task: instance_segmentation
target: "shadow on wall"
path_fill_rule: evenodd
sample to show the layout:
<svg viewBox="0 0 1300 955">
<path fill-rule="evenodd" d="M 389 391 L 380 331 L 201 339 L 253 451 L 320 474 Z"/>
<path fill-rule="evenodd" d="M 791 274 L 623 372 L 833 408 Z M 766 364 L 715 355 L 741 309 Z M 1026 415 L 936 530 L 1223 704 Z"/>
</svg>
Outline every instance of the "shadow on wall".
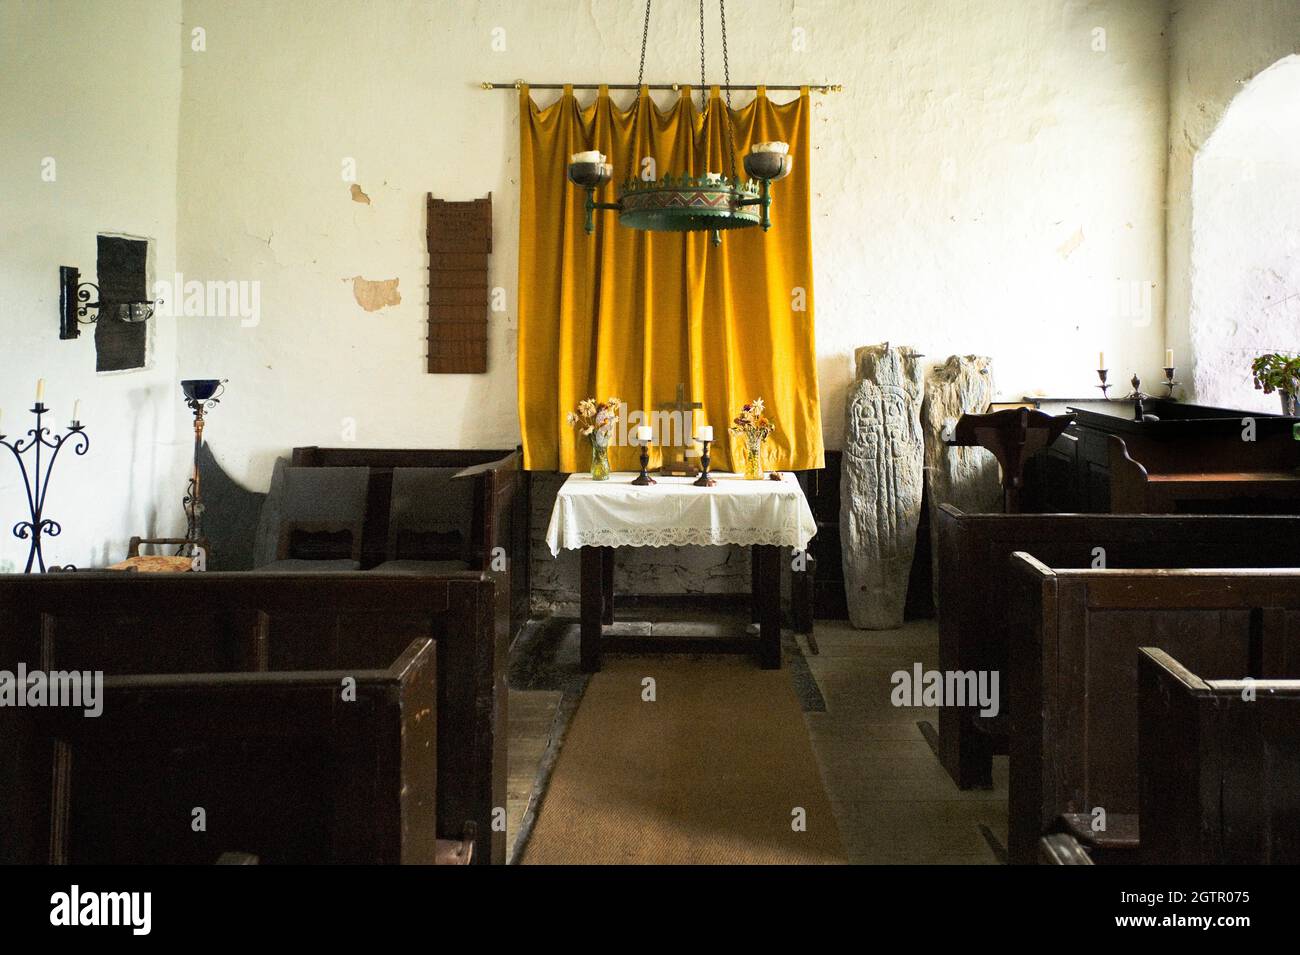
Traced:
<svg viewBox="0 0 1300 955">
<path fill-rule="evenodd" d="M 203 525 L 211 547 L 208 569 L 224 571 L 249 570 L 254 566 L 254 552 L 261 509 L 267 495 L 247 490 L 223 471 L 206 442 L 199 451 L 199 464 L 203 480 L 203 496 L 205 507 Z"/>
</svg>

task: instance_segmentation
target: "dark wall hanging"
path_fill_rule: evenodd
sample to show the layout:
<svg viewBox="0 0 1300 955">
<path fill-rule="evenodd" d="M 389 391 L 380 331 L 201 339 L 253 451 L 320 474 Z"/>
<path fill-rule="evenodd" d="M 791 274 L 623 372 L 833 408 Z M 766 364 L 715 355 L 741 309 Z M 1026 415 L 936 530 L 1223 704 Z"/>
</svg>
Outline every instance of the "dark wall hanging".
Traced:
<svg viewBox="0 0 1300 955">
<path fill-rule="evenodd" d="M 488 256 L 491 252 L 491 193 L 486 198 L 464 202 L 452 202 L 436 199 L 429 193 L 427 203 L 427 244 L 430 262 L 428 337 L 428 373 L 487 373 Z"/>
</svg>

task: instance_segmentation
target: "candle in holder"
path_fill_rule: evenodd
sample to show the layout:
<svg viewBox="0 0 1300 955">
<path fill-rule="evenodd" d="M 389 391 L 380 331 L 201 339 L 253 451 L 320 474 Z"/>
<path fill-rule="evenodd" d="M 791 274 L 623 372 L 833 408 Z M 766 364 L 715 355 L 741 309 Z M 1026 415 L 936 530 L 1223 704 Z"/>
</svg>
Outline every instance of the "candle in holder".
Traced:
<svg viewBox="0 0 1300 955">
<path fill-rule="evenodd" d="M 1105 361 L 1104 351 L 1099 351 L 1098 365 L 1098 369 L 1102 369 L 1106 368 Z"/>
<path fill-rule="evenodd" d="M 80 400 L 76 399 L 74 402 L 73 412 L 72 417 L 72 421 L 75 422 L 79 421 L 79 414 Z"/>
<path fill-rule="evenodd" d="M 652 439 L 653 432 L 651 426 L 647 425 L 640 425 L 635 430 L 635 436 L 638 442 L 644 444 L 649 444 Z"/>
<path fill-rule="evenodd" d="M 571 155 L 570 163 L 604 163 L 606 158 L 604 154 L 596 150 L 590 150 L 577 153 Z"/>
<path fill-rule="evenodd" d="M 788 154 L 789 150 L 789 144 L 782 142 L 774 141 L 772 142 L 763 142 L 752 144 L 750 151 L 752 153 L 776 153 L 784 155 Z"/>
<path fill-rule="evenodd" d="M 697 440 L 702 442 L 706 441 L 711 442 L 714 440 L 714 435 L 713 426 L 705 425 L 698 428 L 695 436 Z"/>
<path fill-rule="evenodd" d="M 45 380 L 41 378 L 37 381 L 36 392 L 36 402 L 41 403 L 43 399 Z"/>
<path fill-rule="evenodd" d="M 1165 349 L 1165 367 L 1173 367 L 1174 365 L 1173 353 L 1172 349 Z"/>
</svg>

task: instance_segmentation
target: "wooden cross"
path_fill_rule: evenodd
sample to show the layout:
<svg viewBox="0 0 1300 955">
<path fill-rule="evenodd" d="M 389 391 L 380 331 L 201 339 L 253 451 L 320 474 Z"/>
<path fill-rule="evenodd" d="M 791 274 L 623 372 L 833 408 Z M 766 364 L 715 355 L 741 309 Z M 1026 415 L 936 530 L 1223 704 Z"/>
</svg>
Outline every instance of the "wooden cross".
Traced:
<svg viewBox="0 0 1300 955">
<path fill-rule="evenodd" d="M 687 461 L 686 457 L 696 457 L 697 453 L 694 448 L 693 413 L 694 409 L 702 409 L 702 403 L 686 401 L 686 384 L 678 383 L 676 390 L 676 401 L 663 403 L 657 406 L 658 410 L 676 412 L 680 422 L 682 447 L 663 445 L 664 435 L 660 436 L 661 443 L 662 465 L 659 470 L 661 474 L 690 476 L 698 473 L 698 469 L 694 463 Z"/>
</svg>

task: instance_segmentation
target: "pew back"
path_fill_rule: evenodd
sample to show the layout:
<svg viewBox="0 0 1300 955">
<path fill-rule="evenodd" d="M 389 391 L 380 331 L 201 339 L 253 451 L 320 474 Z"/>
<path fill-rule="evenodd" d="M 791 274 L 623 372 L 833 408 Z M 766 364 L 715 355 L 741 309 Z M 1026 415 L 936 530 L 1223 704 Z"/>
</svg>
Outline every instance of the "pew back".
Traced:
<svg viewBox="0 0 1300 955">
<path fill-rule="evenodd" d="M 431 642 L 423 638 L 412 643 L 386 670 L 361 670 L 126 676 L 105 679 L 101 715 L 91 718 L 65 707 L 36 713 L 40 744 L 49 756 L 40 779 L 53 782 L 39 817 L 50 820 L 49 857 L 29 860 L 59 864 L 206 864 L 228 851 L 252 853 L 264 864 L 435 863 L 436 711 L 435 653 Z M 345 679 L 356 681 L 344 694 Z"/>
<path fill-rule="evenodd" d="M 405 577 L 355 573 L 320 575 L 207 573 L 184 575 L 91 574 L 0 576 L 0 669 L 14 670 L 20 660 L 30 669 L 101 670 L 108 676 L 314 670 L 363 670 L 388 667 L 414 639 L 435 640 L 438 683 L 438 835 L 459 840 L 466 822 L 474 822 L 480 839 L 475 862 L 505 862 L 505 833 L 492 829 L 493 808 L 505 806 L 507 703 L 505 676 L 507 651 L 505 631 L 494 627 L 494 583 L 473 573 L 444 577 Z M 2 732 L 17 711 L 0 708 L 0 791 L 15 792 L 4 776 L 14 770 L 19 755 L 11 733 Z M 13 826 L 0 825 L 0 860 L 15 852 Z M 32 794 L 19 791 L 13 808 L 20 820 Z"/>
<path fill-rule="evenodd" d="M 1109 568 L 1197 568 L 1300 567 L 1300 516 L 1276 516 L 1044 514 L 967 514 L 948 504 L 937 509 L 938 537 L 940 669 L 1000 671 L 1007 686 L 1007 650 L 1010 638 L 1006 611 L 1011 589 L 1006 567 L 1011 554 L 1021 550 L 1054 568 L 1089 568 L 1100 558 Z M 978 709 L 946 707 L 939 712 L 940 759 L 960 788 L 991 785 L 992 754 L 999 742 L 979 730 Z"/>
<path fill-rule="evenodd" d="M 1163 864 L 1294 864 L 1300 861 L 1300 681 L 1203 680 L 1162 649 L 1143 647 L 1138 660 L 1141 846 L 1143 862 Z"/>
<path fill-rule="evenodd" d="M 1011 717 L 1008 850 L 1012 861 L 1032 863 L 1038 839 L 1060 815 L 1104 809 L 1110 817 L 1138 812 L 1137 650 L 1143 646 L 1160 647 L 1213 679 L 1300 677 L 1300 570 L 1114 570 L 1052 569 L 1026 553 L 1012 556 L 1010 693 Z"/>
<path fill-rule="evenodd" d="M 508 640 L 512 640 L 527 620 L 529 607 L 529 510 L 527 473 L 523 471 L 521 450 L 478 449 L 390 449 L 304 446 L 292 449 L 292 467 L 364 467 L 370 469 L 362 542 L 362 569 L 370 569 L 389 559 L 390 525 L 393 500 L 393 472 L 400 468 L 461 468 L 464 480 L 474 481 L 474 498 L 469 548 L 474 559 L 474 569 L 490 574 L 499 581 L 498 600 L 503 614 L 499 626 L 509 626 Z M 504 570 L 492 557 L 503 553 L 507 558 Z"/>
</svg>

